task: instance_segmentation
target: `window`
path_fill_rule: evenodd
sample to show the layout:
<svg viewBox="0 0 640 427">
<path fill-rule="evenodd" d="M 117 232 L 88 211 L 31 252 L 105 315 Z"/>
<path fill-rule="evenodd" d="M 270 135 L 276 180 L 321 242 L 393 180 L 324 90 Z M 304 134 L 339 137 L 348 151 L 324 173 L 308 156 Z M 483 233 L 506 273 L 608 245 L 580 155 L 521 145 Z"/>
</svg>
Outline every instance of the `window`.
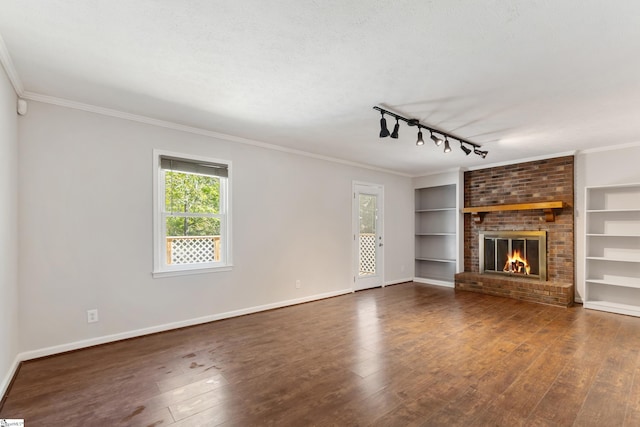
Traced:
<svg viewBox="0 0 640 427">
<path fill-rule="evenodd" d="M 165 152 L 155 151 L 154 152 L 154 170 L 155 174 L 154 203 L 155 207 L 154 222 L 154 276 L 158 276 L 216 271 L 230 267 L 230 245 L 229 188 L 230 162 Z"/>
</svg>

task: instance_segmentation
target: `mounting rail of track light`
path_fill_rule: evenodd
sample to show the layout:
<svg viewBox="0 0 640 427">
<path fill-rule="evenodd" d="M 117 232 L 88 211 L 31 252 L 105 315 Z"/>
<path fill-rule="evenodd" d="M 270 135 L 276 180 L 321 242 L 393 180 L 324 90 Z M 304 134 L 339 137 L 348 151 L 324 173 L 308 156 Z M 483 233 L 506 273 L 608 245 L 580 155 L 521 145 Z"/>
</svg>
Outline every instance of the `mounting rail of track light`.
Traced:
<svg viewBox="0 0 640 427">
<path fill-rule="evenodd" d="M 422 129 L 429 131 L 430 137 L 438 147 L 444 143 L 444 152 L 447 153 L 451 151 L 450 138 L 458 141 L 461 149 L 468 156 L 472 151 L 483 158 L 486 158 L 488 151 L 481 150 L 481 145 L 465 140 L 442 131 L 423 124 L 417 119 L 409 119 L 375 105 L 373 109 L 380 111 L 382 116 L 380 122 L 381 127 L 380 136 L 382 138 L 389 136 L 392 138 L 397 139 L 399 135 L 399 121 L 404 121 L 410 126 L 414 126 L 418 127 L 418 135 L 416 145 L 424 145 Z M 386 123 L 385 114 L 397 119 L 393 130 L 390 134 Z"/>
</svg>

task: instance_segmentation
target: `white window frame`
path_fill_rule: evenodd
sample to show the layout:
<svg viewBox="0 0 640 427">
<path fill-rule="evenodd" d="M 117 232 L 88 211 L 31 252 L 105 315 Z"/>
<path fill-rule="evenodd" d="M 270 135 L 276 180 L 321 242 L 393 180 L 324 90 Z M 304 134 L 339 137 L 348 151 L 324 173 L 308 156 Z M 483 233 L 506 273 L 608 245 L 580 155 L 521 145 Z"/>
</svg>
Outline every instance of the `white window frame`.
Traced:
<svg viewBox="0 0 640 427">
<path fill-rule="evenodd" d="M 232 168 L 231 161 L 195 155 L 154 149 L 153 154 L 153 233 L 154 257 L 152 274 L 154 278 L 161 277 L 228 271 L 232 269 L 231 218 L 231 184 Z M 204 263 L 166 265 L 166 218 L 168 214 L 165 210 L 165 192 L 164 173 L 161 168 L 160 157 L 171 157 L 194 161 L 227 165 L 229 177 L 220 179 L 220 213 L 208 215 L 191 214 L 187 216 L 209 216 L 221 219 L 220 236 L 222 243 L 220 261 Z"/>
</svg>

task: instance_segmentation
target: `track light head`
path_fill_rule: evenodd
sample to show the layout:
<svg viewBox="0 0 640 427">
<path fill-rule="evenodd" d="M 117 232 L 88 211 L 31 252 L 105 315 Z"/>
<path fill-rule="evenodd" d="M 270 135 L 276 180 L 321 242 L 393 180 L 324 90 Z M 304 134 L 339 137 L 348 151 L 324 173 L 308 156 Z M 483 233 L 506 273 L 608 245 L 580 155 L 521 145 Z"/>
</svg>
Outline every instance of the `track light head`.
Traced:
<svg viewBox="0 0 640 427">
<path fill-rule="evenodd" d="M 444 152 L 447 153 L 451 152 L 451 149 L 450 144 L 447 137 L 445 135 L 444 145 L 445 143 Z"/>
<path fill-rule="evenodd" d="M 417 142 L 416 143 L 417 146 L 421 146 L 424 145 L 423 135 L 420 129 L 419 129 Z"/>
<path fill-rule="evenodd" d="M 474 153 L 482 157 L 483 159 L 487 157 L 488 151 L 479 150 L 476 146 L 476 148 L 474 148 Z"/>
<path fill-rule="evenodd" d="M 384 112 L 381 112 L 382 117 L 380 121 L 380 124 L 381 128 L 379 136 L 382 138 L 386 137 L 390 135 L 389 131 L 387 127 L 386 120 L 384 117 Z"/>
<path fill-rule="evenodd" d="M 434 142 L 436 146 L 440 146 L 442 144 L 443 140 L 435 135 L 434 136 L 433 131 L 429 131 L 431 132 L 431 137 L 430 137 Z"/>
<path fill-rule="evenodd" d="M 463 151 L 464 151 L 467 156 L 471 153 L 472 150 L 464 145 L 463 145 L 461 141 L 460 146 Z"/>
<path fill-rule="evenodd" d="M 390 137 L 396 139 L 398 138 L 399 128 L 399 120 L 400 119 L 396 118 L 396 123 L 394 126 L 393 132 L 391 133 Z"/>
</svg>

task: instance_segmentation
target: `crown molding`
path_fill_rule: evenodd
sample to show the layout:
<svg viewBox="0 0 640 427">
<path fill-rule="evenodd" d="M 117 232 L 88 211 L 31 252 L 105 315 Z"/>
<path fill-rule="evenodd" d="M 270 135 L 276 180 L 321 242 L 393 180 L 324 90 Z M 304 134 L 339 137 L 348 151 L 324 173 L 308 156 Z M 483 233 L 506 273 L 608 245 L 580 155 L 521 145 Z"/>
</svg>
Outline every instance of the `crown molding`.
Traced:
<svg viewBox="0 0 640 427">
<path fill-rule="evenodd" d="M 0 34 L 0 61 L 16 93 L 20 97 L 22 97 L 24 93 L 24 87 L 20 78 L 16 70 L 4 40 Z"/>
<path fill-rule="evenodd" d="M 376 171 L 404 177 L 411 178 L 411 175 L 392 170 L 332 157 L 294 149 L 250 139 L 235 136 L 164 120 L 156 119 L 141 115 L 134 114 L 121 111 L 78 102 L 56 97 L 26 91 L 20 96 L 26 99 L 107 116 L 174 130 L 199 135 L 210 137 L 226 141 L 239 143 L 271 150 L 288 153 L 344 165 Z"/>
<path fill-rule="evenodd" d="M 498 162 L 485 165 L 468 167 L 466 170 L 471 171 L 484 169 L 503 166 L 512 165 L 530 162 L 534 161 L 545 160 L 560 157 L 570 156 L 574 156 L 578 153 L 575 151 L 566 151 L 568 152 L 563 152 L 531 157 L 512 160 L 502 162 Z"/>
<path fill-rule="evenodd" d="M 577 154 L 586 154 L 618 150 L 622 149 L 640 147 L 640 141 L 638 142 L 621 144 L 612 146 L 598 147 L 589 149 L 579 150 Z"/>
<path fill-rule="evenodd" d="M 436 175 L 446 174 L 453 173 L 458 173 L 467 169 L 460 167 L 452 167 L 454 168 L 445 169 L 437 171 L 425 173 L 410 176 L 412 177 L 410 178 L 418 179 L 416 178 L 428 177 Z"/>
</svg>

